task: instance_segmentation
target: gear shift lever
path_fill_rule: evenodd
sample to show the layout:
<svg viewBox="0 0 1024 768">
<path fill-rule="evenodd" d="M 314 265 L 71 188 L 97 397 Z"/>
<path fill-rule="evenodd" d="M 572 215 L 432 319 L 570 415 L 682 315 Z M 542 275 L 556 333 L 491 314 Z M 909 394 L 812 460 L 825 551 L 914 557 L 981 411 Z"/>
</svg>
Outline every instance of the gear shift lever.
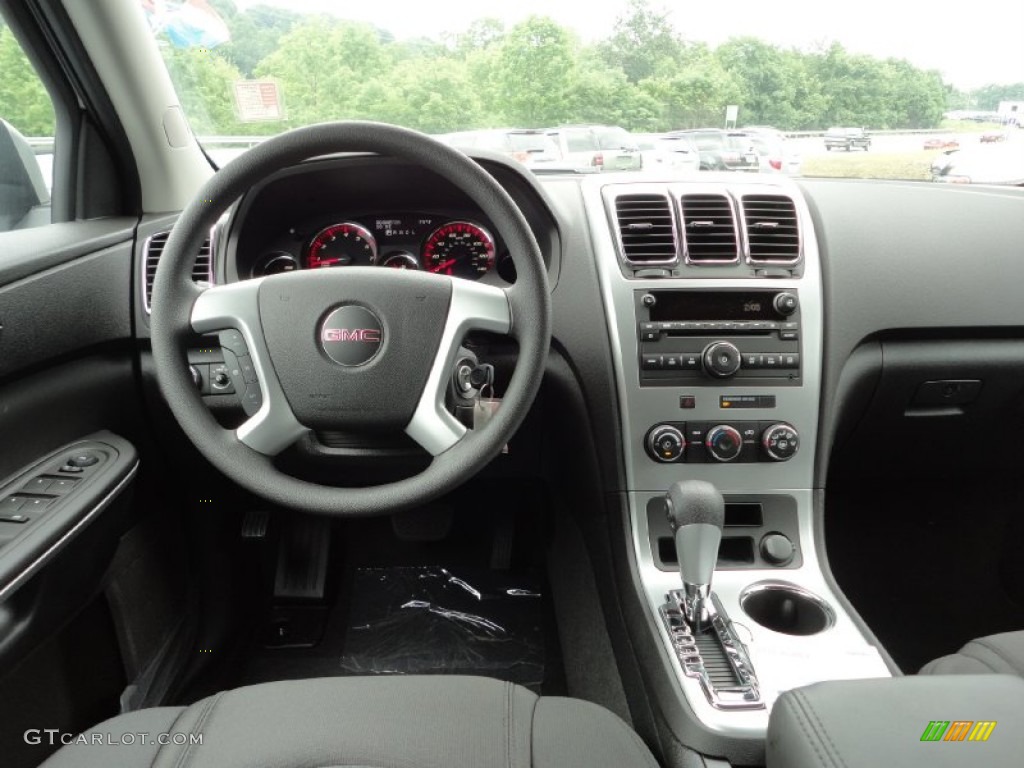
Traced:
<svg viewBox="0 0 1024 768">
<path fill-rule="evenodd" d="M 713 484 L 698 480 L 685 480 L 672 484 L 667 495 L 667 514 L 673 531 L 683 588 L 685 618 L 695 632 L 703 632 L 709 623 L 708 604 L 710 599 L 712 578 L 717 558 L 724 518 L 724 498 Z"/>
</svg>

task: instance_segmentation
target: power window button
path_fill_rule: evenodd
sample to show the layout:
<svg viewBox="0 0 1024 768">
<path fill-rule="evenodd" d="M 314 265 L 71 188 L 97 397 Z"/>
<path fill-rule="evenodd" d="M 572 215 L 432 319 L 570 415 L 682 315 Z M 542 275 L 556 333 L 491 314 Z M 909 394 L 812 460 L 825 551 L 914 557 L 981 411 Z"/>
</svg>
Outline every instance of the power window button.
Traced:
<svg viewBox="0 0 1024 768">
<path fill-rule="evenodd" d="M 36 494 L 42 494 L 47 493 L 53 482 L 51 478 L 43 476 L 39 476 L 28 482 L 22 489 L 24 492 Z"/>
<path fill-rule="evenodd" d="M 49 506 L 53 499 L 49 498 L 40 498 L 30 497 L 25 499 L 24 503 L 21 508 L 21 512 L 40 511 Z"/>
<path fill-rule="evenodd" d="M 11 514 L 16 512 L 21 509 L 25 501 L 25 497 L 15 496 L 8 496 L 0 501 L 0 514 Z"/>
<path fill-rule="evenodd" d="M 68 493 L 74 489 L 79 480 L 68 478 L 54 479 L 49 486 L 47 493 L 54 495 L 63 495 Z"/>
</svg>

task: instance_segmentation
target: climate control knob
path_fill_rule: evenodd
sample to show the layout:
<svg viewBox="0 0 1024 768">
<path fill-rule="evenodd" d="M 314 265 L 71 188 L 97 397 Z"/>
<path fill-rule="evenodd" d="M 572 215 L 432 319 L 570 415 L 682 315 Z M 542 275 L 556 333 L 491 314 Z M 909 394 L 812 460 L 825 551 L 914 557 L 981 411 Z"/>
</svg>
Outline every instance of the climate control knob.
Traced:
<svg viewBox="0 0 1024 768">
<path fill-rule="evenodd" d="M 657 461 L 664 463 L 669 463 L 679 460 L 682 456 L 686 446 L 686 441 L 681 431 L 676 427 L 669 425 L 658 425 L 651 429 L 647 437 L 647 449 L 650 455 Z"/>
<path fill-rule="evenodd" d="M 708 431 L 705 440 L 705 446 L 712 458 L 720 462 L 728 462 L 737 458 L 742 451 L 743 445 L 742 436 L 738 430 L 728 425 L 717 425 Z"/>
<path fill-rule="evenodd" d="M 739 350 L 734 344 L 724 341 L 717 341 L 707 346 L 703 353 L 703 360 L 705 371 L 710 375 L 720 378 L 727 378 L 737 373 L 741 365 L 741 354 Z"/>
<path fill-rule="evenodd" d="M 797 452 L 799 448 L 799 434 L 793 426 L 787 423 L 778 423 L 767 428 L 762 435 L 762 443 L 765 453 L 772 459 L 776 461 L 786 461 L 792 458 Z"/>
</svg>

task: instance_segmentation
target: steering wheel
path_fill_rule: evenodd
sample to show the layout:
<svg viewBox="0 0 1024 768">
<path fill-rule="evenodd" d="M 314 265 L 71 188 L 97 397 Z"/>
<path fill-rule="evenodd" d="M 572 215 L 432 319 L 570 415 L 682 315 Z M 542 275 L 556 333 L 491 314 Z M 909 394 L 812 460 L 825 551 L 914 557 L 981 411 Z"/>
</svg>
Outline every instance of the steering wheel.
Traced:
<svg viewBox="0 0 1024 768">
<path fill-rule="evenodd" d="M 538 391 L 550 343 L 550 294 L 541 252 L 521 211 L 494 178 L 463 154 L 416 131 L 372 122 L 334 122 L 299 128 L 264 141 L 221 169 L 207 182 L 177 220 L 158 264 L 152 296 L 151 337 L 157 381 L 167 403 L 186 435 L 213 465 L 241 486 L 276 504 L 335 517 L 383 514 L 420 505 L 460 485 L 493 458 L 521 424 Z M 190 278 L 194 260 L 214 223 L 235 200 L 273 173 L 308 159 L 340 152 L 371 152 L 416 163 L 453 183 L 484 211 L 506 242 L 518 274 L 514 285 L 505 289 L 441 275 L 367 267 L 291 272 L 202 289 Z M 427 468 L 412 477 L 372 487 L 348 488 L 309 483 L 278 470 L 272 458 L 309 431 L 403 431 L 433 457 Z M 500 408 L 483 428 L 468 430 L 445 408 L 445 395 L 462 338 L 471 329 L 502 333 L 518 341 L 518 359 Z M 252 414 L 236 431 L 222 428 L 207 409 L 190 376 L 185 344 L 191 335 L 220 332 L 227 363 L 237 362 L 246 384 L 242 396 Z"/>
</svg>

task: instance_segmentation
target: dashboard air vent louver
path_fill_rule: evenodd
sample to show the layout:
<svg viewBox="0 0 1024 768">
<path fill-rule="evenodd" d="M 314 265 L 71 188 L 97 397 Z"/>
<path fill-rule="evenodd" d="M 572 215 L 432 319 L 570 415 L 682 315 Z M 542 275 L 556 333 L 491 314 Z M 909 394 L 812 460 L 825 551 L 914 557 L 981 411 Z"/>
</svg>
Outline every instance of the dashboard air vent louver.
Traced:
<svg viewBox="0 0 1024 768">
<path fill-rule="evenodd" d="M 750 263 L 768 263 L 791 264 L 800 260 L 801 244 L 796 210 L 794 202 L 790 197 L 782 195 L 744 195 L 741 200 L 749 251 Z"/>
<path fill-rule="evenodd" d="M 151 312 L 151 303 L 153 287 L 157 266 L 169 236 L 170 232 L 162 232 L 153 235 L 146 243 L 144 258 L 144 306 L 147 313 Z M 213 272 L 211 238 L 207 238 L 197 255 L 192 272 L 192 277 L 195 282 L 213 283 Z"/>
<path fill-rule="evenodd" d="M 624 259 L 631 265 L 665 265 L 675 263 L 678 259 L 678 252 L 675 226 L 669 196 L 661 194 L 628 194 L 617 197 L 615 203 L 618 230 Z"/>
<path fill-rule="evenodd" d="M 713 264 L 736 263 L 739 258 L 739 244 L 732 200 L 724 194 L 683 194 L 681 201 L 684 243 L 687 262 L 695 264 Z"/>
</svg>

